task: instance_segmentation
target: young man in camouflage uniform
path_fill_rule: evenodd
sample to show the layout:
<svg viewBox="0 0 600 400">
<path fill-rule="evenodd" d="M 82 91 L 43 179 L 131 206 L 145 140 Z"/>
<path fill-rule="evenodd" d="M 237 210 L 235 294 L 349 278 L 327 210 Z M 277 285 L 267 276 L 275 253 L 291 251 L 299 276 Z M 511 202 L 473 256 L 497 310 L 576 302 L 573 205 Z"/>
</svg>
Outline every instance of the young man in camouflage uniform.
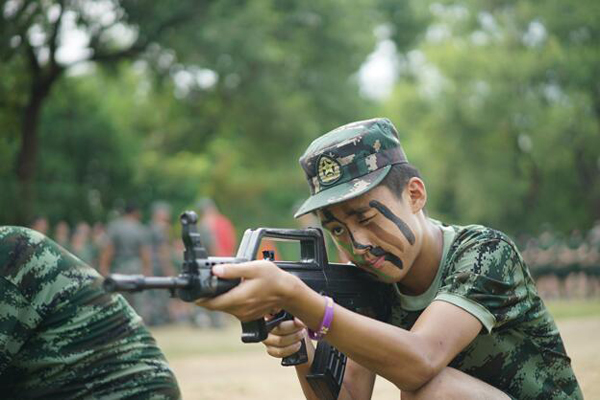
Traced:
<svg viewBox="0 0 600 400">
<path fill-rule="evenodd" d="M 402 398 L 442 399 L 577 399 L 582 397 L 556 325 L 539 297 L 529 272 L 513 242 L 500 232 L 479 225 L 461 226 L 446 225 L 427 217 L 424 211 L 428 193 L 416 169 L 409 164 L 398 140 L 396 130 L 388 119 L 373 119 L 343 126 L 315 140 L 300 159 L 312 193 L 295 216 L 315 212 L 340 248 L 358 266 L 389 285 L 392 309 L 387 322 L 381 322 L 349 311 L 337 305 L 333 305 L 333 318 L 324 339 L 346 354 L 349 358 L 340 398 L 366 399 L 371 397 L 376 375 L 381 375 L 401 389 Z M 213 273 L 224 278 L 245 278 L 240 285 L 222 296 L 198 302 L 201 306 L 228 311 L 244 321 L 255 319 L 281 307 L 296 316 L 297 320 L 283 323 L 271 333 L 265 343 L 268 353 L 276 357 L 287 356 L 297 351 L 305 334 L 304 326 L 316 331 L 325 324 L 326 301 L 297 278 L 286 273 L 267 261 L 256 261 L 251 263 L 213 267 Z M 309 369 L 309 363 L 296 368 L 306 398 L 316 398 L 304 378 Z"/>
<path fill-rule="evenodd" d="M 4 399 L 60 399 L 99 398 L 179 399 L 180 395 L 176 380 L 165 359 L 152 337 L 142 324 L 140 318 L 120 295 L 109 295 L 102 288 L 102 279 L 96 271 L 38 232 L 21 227 L 0 227 L 0 396 Z"/>
</svg>

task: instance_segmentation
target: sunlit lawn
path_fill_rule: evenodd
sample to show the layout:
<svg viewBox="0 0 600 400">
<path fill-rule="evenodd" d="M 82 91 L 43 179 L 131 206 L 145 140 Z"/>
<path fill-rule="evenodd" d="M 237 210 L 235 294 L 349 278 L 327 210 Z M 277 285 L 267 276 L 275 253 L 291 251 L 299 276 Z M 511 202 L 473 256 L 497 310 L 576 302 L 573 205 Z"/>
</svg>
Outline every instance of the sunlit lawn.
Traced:
<svg viewBox="0 0 600 400">
<path fill-rule="evenodd" d="M 587 317 L 596 316 L 600 317 L 600 299 L 591 299 L 587 300 L 553 300 L 545 302 L 554 318 L 558 320 L 575 317 Z"/>
<path fill-rule="evenodd" d="M 243 344 L 240 339 L 241 331 L 241 326 L 234 318 L 229 318 L 225 326 L 222 330 L 194 328 L 187 324 L 157 328 L 153 328 L 152 331 L 159 344 L 169 359 L 192 357 L 200 355 L 211 354 L 250 352 L 265 352 L 262 344 Z M 591 300 L 559 300 L 545 301 L 555 319 L 559 321 L 570 318 L 600 316 L 600 298 Z"/>
<path fill-rule="evenodd" d="M 183 324 L 151 329 L 176 374 L 184 399 L 189 400 L 209 400 L 284 399 L 297 400 L 303 398 L 293 373 L 279 366 L 278 360 L 268 357 L 262 344 L 245 344 L 241 342 L 241 324 L 230 317 L 222 330 L 196 328 L 188 324 Z M 573 366 L 586 398 L 600 398 L 600 348 L 597 333 L 600 329 L 600 300 L 557 300 L 545 302 L 555 317 L 569 353 L 573 360 Z M 398 399 L 398 391 L 394 385 L 383 379 L 378 379 L 373 398 L 380 400 Z"/>
</svg>

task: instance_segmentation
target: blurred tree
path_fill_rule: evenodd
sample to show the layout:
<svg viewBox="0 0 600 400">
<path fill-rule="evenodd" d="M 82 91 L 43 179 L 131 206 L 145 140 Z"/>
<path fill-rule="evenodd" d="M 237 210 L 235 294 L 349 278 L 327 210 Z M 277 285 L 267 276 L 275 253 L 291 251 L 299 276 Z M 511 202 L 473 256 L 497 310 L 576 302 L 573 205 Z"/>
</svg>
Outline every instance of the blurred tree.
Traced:
<svg viewBox="0 0 600 400">
<path fill-rule="evenodd" d="M 244 224 L 289 224 L 292 204 L 305 195 L 305 185 L 296 161 L 309 140 L 340 124 L 372 115 L 370 105 L 358 96 L 356 72 L 374 46 L 373 28 L 389 20 L 388 9 L 377 10 L 377 0 L 361 0 L 357 2 L 280 0 L 203 2 L 187 1 L 174 2 L 58 1 L 31 2 L 15 0 L 2 2 L 0 32 L 1 73 L 8 77 L 0 83 L 0 122 L 2 129 L 0 174 L 7 183 L 13 200 L 1 200 L 8 205 L 17 197 L 17 213 L 2 212 L 4 221 L 23 223 L 34 208 L 54 214 L 99 218 L 121 198 L 133 193 L 146 205 L 156 198 L 170 200 L 182 207 L 201 195 L 214 197 L 226 212 Z M 71 42 L 79 37 L 83 43 L 75 55 Z M 39 188 L 38 201 L 31 187 Z M 60 91 L 51 90 L 59 83 Z"/>
<path fill-rule="evenodd" d="M 386 107 L 387 112 L 406 132 L 406 145 L 416 164 L 421 166 L 431 186 L 432 208 L 446 218 L 459 222 L 482 222 L 514 232 L 521 230 L 536 231 L 545 221 L 564 231 L 577 227 L 589 227 L 600 215 L 600 107 L 600 91 L 599 87 L 600 55 L 598 51 L 600 7 L 594 2 L 578 1 L 567 3 L 555 1 L 541 3 L 529 1 L 469 2 L 437 2 L 429 4 L 433 19 L 417 49 L 404 56 L 404 78 Z"/>
<path fill-rule="evenodd" d="M 60 0 L 48 1 L 13 0 L 0 2 L 0 54 L 3 61 L 3 68 L 11 74 L 11 82 L 3 84 L 0 95 L 8 110 L 18 115 L 19 147 L 15 162 L 19 200 L 16 211 L 16 219 L 22 222 L 31 216 L 33 202 L 35 198 L 34 185 L 39 144 L 39 124 L 41 112 L 53 86 L 71 65 L 85 60 L 100 63 L 113 63 L 120 60 L 134 58 L 146 50 L 150 44 L 155 43 L 168 31 L 193 20 L 198 23 L 206 2 L 192 1 L 164 2 L 141 1 L 133 2 L 119 2 L 115 0 L 93 1 Z M 67 49 L 64 42 L 75 33 L 83 35 L 87 44 L 82 48 L 78 61 L 68 60 Z"/>
<path fill-rule="evenodd" d="M 389 37 L 395 45 L 397 50 L 402 53 L 413 49 L 417 38 L 421 36 L 430 24 L 432 15 L 428 12 L 428 2 L 409 0 L 400 1 L 396 0 L 378 0 L 377 7 L 382 16 L 382 22 L 391 29 Z"/>
<path fill-rule="evenodd" d="M 67 78 L 57 83 L 56 88 L 43 112 L 39 135 L 39 142 L 43 150 L 39 155 L 35 184 L 37 189 L 38 197 L 33 205 L 37 213 L 50 216 L 52 221 L 63 219 L 74 225 L 81 220 L 92 222 L 102 220 L 113 205 L 124 205 L 125 200 L 140 201 L 140 188 L 135 182 L 137 163 L 142 152 L 142 136 L 131 130 L 129 121 L 119 118 L 121 113 L 128 113 L 133 106 L 133 98 L 123 95 L 124 88 L 135 88 L 136 83 L 121 77 L 117 86 L 100 73 L 93 76 Z"/>
</svg>

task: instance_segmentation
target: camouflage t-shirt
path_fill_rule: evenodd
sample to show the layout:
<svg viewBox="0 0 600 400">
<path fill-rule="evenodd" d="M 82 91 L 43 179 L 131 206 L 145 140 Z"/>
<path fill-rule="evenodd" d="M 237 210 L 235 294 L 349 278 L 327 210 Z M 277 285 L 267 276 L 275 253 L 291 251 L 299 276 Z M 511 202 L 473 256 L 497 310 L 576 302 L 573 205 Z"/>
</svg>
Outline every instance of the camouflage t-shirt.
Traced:
<svg viewBox="0 0 600 400">
<path fill-rule="evenodd" d="M 44 236 L 32 230 L 16 227 L 0 227 L 0 384 L 2 398 L 42 398 L 47 399 L 104 398 L 179 399 L 180 395 L 176 380 L 154 339 L 142 324 L 140 319 L 120 295 L 110 295 L 102 290 L 102 279 L 97 272 Z"/>
<path fill-rule="evenodd" d="M 439 270 L 430 288 L 423 294 L 416 296 L 403 295 L 394 284 L 392 313 L 389 322 L 405 329 L 410 329 L 425 308 L 433 301 L 443 301 L 451 303 L 465 310 L 477 318 L 484 327 L 480 334 L 448 365 L 484 381 L 517 399 L 581 399 L 582 395 L 561 338 L 553 319 L 539 296 L 526 265 L 512 241 L 502 233 L 486 227 L 473 225 L 464 227 L 443 225 L 444 248 Z"/>
</svg>

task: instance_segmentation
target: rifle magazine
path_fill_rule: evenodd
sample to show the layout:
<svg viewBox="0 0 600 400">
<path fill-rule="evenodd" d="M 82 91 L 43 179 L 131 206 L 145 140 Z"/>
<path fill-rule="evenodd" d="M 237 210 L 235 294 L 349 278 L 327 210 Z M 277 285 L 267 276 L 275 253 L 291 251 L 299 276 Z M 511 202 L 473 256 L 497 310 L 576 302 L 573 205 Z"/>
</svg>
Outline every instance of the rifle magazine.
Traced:
<svg viewBox="0 0 600 400">
<path fill-rule="evenodd" d="M 315 353 L 314 360 L 311 366 L 310 374 L 305 377 L 314 391 L 320 399 L 327 400 L 336 400 L 340 392 L 343 380 L 347 358 L 345 355 L 329 344 L 325 341 L 319 341 Z"/>
</svg>

